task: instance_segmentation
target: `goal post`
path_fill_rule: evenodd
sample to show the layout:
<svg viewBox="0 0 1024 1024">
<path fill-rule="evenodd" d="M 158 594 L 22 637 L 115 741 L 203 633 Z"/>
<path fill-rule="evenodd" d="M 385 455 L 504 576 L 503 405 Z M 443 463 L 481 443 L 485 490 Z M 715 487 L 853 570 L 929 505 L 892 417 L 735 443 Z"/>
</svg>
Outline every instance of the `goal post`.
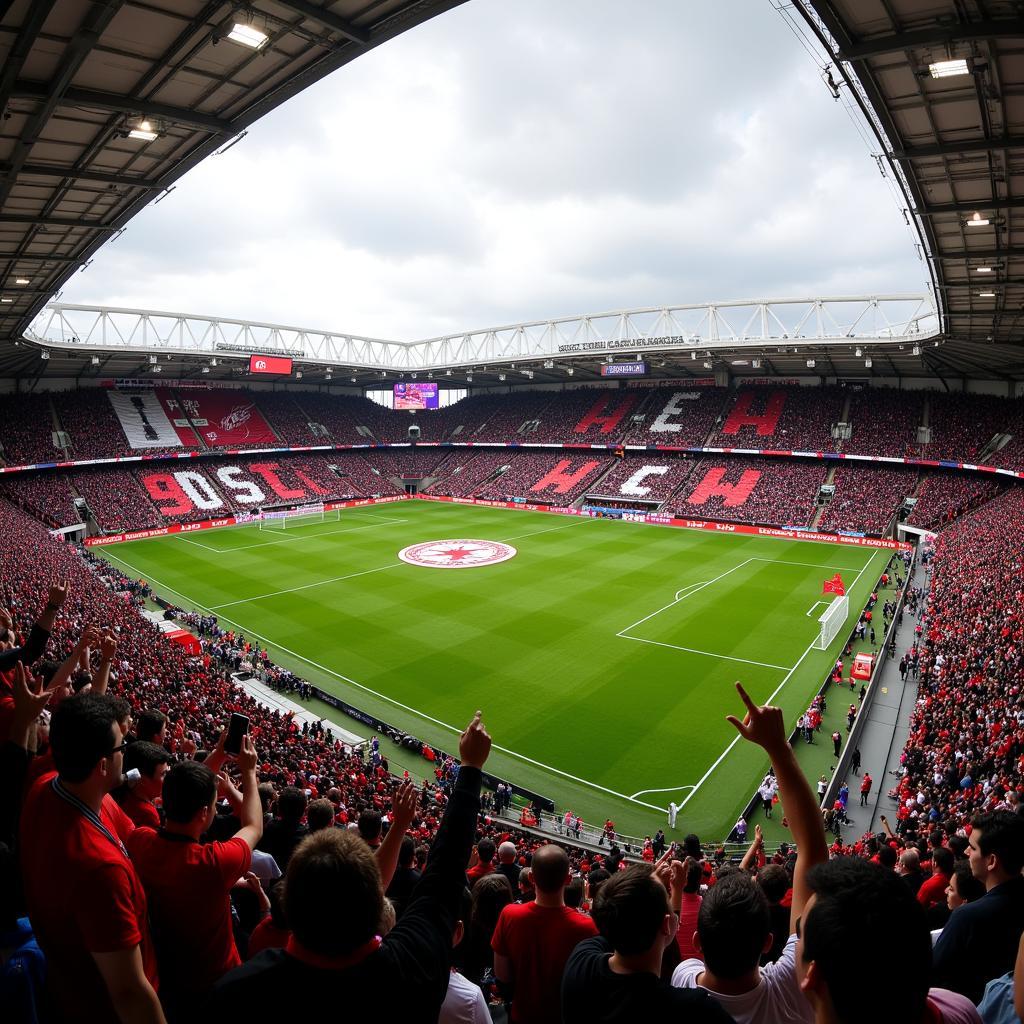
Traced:
<svg viewBox="0 0 1024 1024">
<path fill-rule="evenodd" d="M 285 530 L 327 521 L 339 521 L 341 512 L 337 509 L 327 510 L 323 504 L 319 504 L 300 506 L 292 509 L 267 511 L 263 512 L 259 522 L 259 530 Z"/>
<path fill-rule="evenodd" d="M 823 614 L 818 617 L 819 633 L 813 644 L 814 649 L 826 650 L 841 630 L 847 619 L 849 611 L 849 595 L 836 596 Z"/>
</svg>

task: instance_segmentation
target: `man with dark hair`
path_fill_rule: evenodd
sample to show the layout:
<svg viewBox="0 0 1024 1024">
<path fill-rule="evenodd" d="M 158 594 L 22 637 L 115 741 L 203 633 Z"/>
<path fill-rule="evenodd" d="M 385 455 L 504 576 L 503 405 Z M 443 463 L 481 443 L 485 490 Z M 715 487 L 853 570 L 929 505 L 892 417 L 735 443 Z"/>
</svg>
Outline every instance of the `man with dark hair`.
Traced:
<svg viewBox="0 0 1024 1024">
<path fill-rule="evenodd" d="M 307 800 L 305 793 L 296 787 L 289 786 L 282 789 L 277 799 L 275 807 L 276 817 L 265 826 L 262 838 L 257 846 L 259 850 L 269 853 L 274 859 L 282 872 L 286 872 L 288 863 L 293 852 L 297 846 L 308 833 L 308 828 L 301 822 L 306 812 Z"/>
<path fill-rule="evenodd" d="M 405 835 L 402 840 L 399 851 L 396 870 L 386 891 L 387 896 L 395 907 L 396 917 L 400 918 L 411 897 L 416 885 L 421 877 L 421 872 L 415 868 L 415 841 L 411 836 Z"/>
<path fill-rule="evenodd" d="M 376 857 L 359 835 L 339 829 L 325 829 L 302 842 L 291 861 L 285 880 L 285 914 L 292 933 L 285 949 L 267 949 L 217 982 L 204 1018 L 212 1023 L 243 1019 L 248 1024 L 279 1024 L 300 1015 L 309 1019 L 335 1020 L 342 1005 L 347 1020 L 380 1019 L 382 993 L 387 995 L 387 1020 L 436 1021 L 448 984 L 452 937 L 460 912 L 465 874 L 480 805 L 481 771 L 492 742 L 477 713 L 460 738 L 460 770 L 437 833 L 423 877 L 403 916 L 384 939 L 378 934 L 385 899 Z"/>
<path fill-rule="evenodd" d="M 818 801 L 798 763 L 787 738 L 782 709 L 755 705 L 739 682 L 735 686 L 748 711 L 742 721 L 731 715 L 728 719 L 744 739 L 762 747 L 769 755 L 783 808 L 799 851 L 793 878 L 793 896 L 790 911 L 789 937 L 778 960 L 760 968 L 760 959 L 774 944 L 768 898 L 747 873 L 738 871 L 720 878 L 704 897 L 699 913 L 695 941 L 705 960 L 684 960 L 672 973 L 673 986 L 705 989 L 739 1024 L 760 1024 L 778 1021 L 811 1022 L 812 1010 L 800 991 L 796 968 L 797 927 L 809 895 L 807 875 L 812 867 L 827 860 L 827 845 Z"/>
<path fill-rule="evenodd" d="M 783 901 L 790 888 L 790 879 L 787 871 L 782 865 L 769 863 L 757 871 L 756 882 L 768 901 L 773 940 L 771 948 L 761 958 L 761 965 L 777 961 L 784 951 L 790 932 L 790 909 L 783 905 Z"/>
<path fill-rule="evenodd" d="M 932 861 L 933 867 L 932 874 L 923 883 L 917 893 L 918 902 L 927 910 L 945 905 L 947 889 L 954 869 L 954 858 L 952 853 L 947 847 L 939 846 L 932 849 Z"/>
<path fill-rule="evenodd" d="M 307 824 L 310 833 L 334 826 L 335 811 L 334 806 L 327 798 L 320 798 L 309 803 L 306 810 Z"/>
<path fill-rule="evenodd" d="M 146 709 L 140 712 L 136 721 L 136 740 L 150 742 L 163 746 L 166 741 L 167 717 L 162 711 Z"/>
<path fill-rule="evenodd" d="M 369 846 L 375 850 L 381 845 L 382 825 L 382 818 L 380 812 L 373 810 L 365 810 L 359 816 L 357 824 L 358 833 Z"/>
<path fill-rule="evenodd" d="M 969 1024 L 980 1020 L 969 999 L 942 989 L 929 989 L 931 941 L 924 909 L 897 874 L 864 859 L 845 857 L 816 865 L 806 878 L 810 893 L 801 922 L 801 935 L 797 958 L 802 990 L 813 1008 L 816 1024 L 857 1024 L 883 1016 L 885 1020 L 913 1022 L 931 1021 L 935 1024 Z M 851 978 L 851 950 L 856 952 L 856 979 Z"/>
<path fill-rule="evenodd" d="M 492 840 L 484 838 L 477 845 L 478 862 L 467 870 L 467 876 L 471 887 L 479 878 L 493 872 L 495 868 L 493 864 L 496 848 Z"/>
<path fill-rule="evenodd" d="M 233 938 L 230 896 L 231 889 L 250 868 L 252 851 L 262 834 L 263 822 L 256 777 L 257 754 L 250 736 L 246 735 L 237 762 L 241 774 L 242 792 L 234 794 L 240 807 L 241 829 L 228 841 L 202 844 L 198 840 L 208 830 L 216 814 L 218 779 L 206 765 L 190 760 L 173 765 L 165 778 L 163 800 L 166 819 L 164 829 L 138 828 L 129 839 L 128 847 L 146 890 L 162 977 L 162 997 L 169 1020 L 184 1020 L 195 1010 L 195 999 L 207 993 L 217 979 L 242 963 Z M 220 787 L 225 790 L 231 784 L 223 779 Z"/>
<path fill-rule="evenodd" d="M 670 907 L 668 892 L 648 865 L 635 865 L 607 880 L 601 886 L 592 911 L 600 936 L 581 941 L 574 949 L 566 966 L 561 992 L 562 1020 L 567 1024 L 599 1024 L 626 1021 L 679 1021 L 688 1024 L 726 1024 L 732 1019 L 704 992 L 673 988 L 659 980 L 664 951 L 674 942 L 678 922 Z"/>
<path fill-rule="evenodd" d="M 34 930 L 47 959 L 47 986 L 58 1015 L 69 1020 L 108 1023 L 114 1020 L 162 1024 L 164 1017 L 156 992 L 157 966 L 149 933 L 145 892 L 124 845 L 135 827 L 108 794 L 121 782 L 123 741 L 113 700 L 101 694 L 85 694 L 64 700 L 52 714 L 49 739 L 58 775 L 42 775 L 27 795 L 21 819 L 20 851 L 26 898 Z"/>
<path fill-rule="evenodd" d="M 559 994 L 563 972 L 572 950 L 581 940 L 595 935 L 597 930 L 592 920 L 564 905 L 564 890 L 570 880 L 568 855 L 561 847 L 548 843 L 534 852 L 530 870 L 536 893 L 534 902 L 506 905 L 499 917 L 492 939 L 495 978 L 512 994 L 511 1024 L 561 1024 Z"/>
<path fill-rule="evenodd" d="M 958 908 L 944 928 L 934 950 L 934 981 L 938 984 L 967 996 L 974 1002 L 980 1001 L 987 982 L 1011 970 L 1024 923 L 1024 878 L 1020 875 L 1024 862 L 1024 817 L 1004 810 L 977 815 L 973 820 L 969 840 L 968 855 L 973 875 L 985 885 L 986 893 L 981 899 Z"/>
<path fill-rule="evenodd" d="M 161 796 L 164 778 L 172 758 L 165 748 L 146 741 L 138 741 L 127 746 L 124 752 L 123 768 L 127 780 L 112 794 L 119 805 L 137 827 L 144 826 L 159 828 L 161 823 L 160 814 L 155 803 Z M 136 780 L 127 777 L 134 769 L 139 773 Z"/>
</svg>

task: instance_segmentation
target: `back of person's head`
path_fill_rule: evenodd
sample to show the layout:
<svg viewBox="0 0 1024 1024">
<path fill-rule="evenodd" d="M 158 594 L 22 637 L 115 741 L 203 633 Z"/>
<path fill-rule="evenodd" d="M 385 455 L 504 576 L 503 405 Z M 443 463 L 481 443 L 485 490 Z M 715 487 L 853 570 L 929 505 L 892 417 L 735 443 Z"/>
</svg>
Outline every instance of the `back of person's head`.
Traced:
<svg viewBox="0 0 1024 1024">
<path fill-rule="evenodd" d="M 276 813 L 281 820 L 290 824 L 297 825 L 301 820 L 306 810 L 307 798 L 305 792 L 295 787 L 289 786 L 283 788 L 278 796 L 276 804 Z"/>
<path fill-rule="evenodd" d="M 128 701 L 121 697 L 113 696 L 108 693 L 107 695 L 112 702 L 115 708 L 116 719 L 123 734 L 127 732 L 129 723 L 132 717 L 132 709 Z"/>
<path fill-rule="evenodd" d="M 414 862 L 415 856 L 415 842 L 411 836 L 404 836 L 401 843 L 398 856 L 398 865 L 403 868 L 411 868 Z"/>
<path fill-rule="evenodd" d="M 885 868 L 891 870 L 895 868 L 898 858 L 896 850 L 888 844 L 884 844 L 879 847 L 878 854 L 878 860 L 880 865 Z"/>
<path fill-rule="evenodd" d="M 375 843 L 380 839 L 382 827 L 382 821 L 381 816 L 378 812 L 371 810 L 366 810 L 359 815 L 357 828 L 359 835 L 368 843 Z"/>
<path fill-rule="evenodd" d="M 686 836 L 683 841 L 682 848 L 686 856 L 690 856 L 698 860 L 702 859 L 703 855 L 701 848 L 700 841 L 696 834 L 691 833 Z"/>
<path fill-rule="evenodd" d="M 377 934 L 384 910 L 384 901 L 380 875 L 374 854 L 359 834 L 339 829 L 324 829 L 305 838 L 297 847 L 289 862 L 285 880 L 284 908 L 289 927 L 300 944 L 308 950 L 325 956 L 339 956 L 353 952 Z"/>
<path fill-rule="evenodd" d="M 532 893 L 535 887 L 531 869 L 528 867 L 522 867 L 519 873 L 518 886 L 521 894 Z"/>
<path fill-rule="evenodd" d="M 945 847 L 935 847 L 932 851 L 932 859 L 935 871 L 947 876 L 951 875 L 954 868 L 954 858 L 952 852 Z"/>
<path fill-rule="evenodd" d="M 494 842 L 490 839 L 484 838 L 476 845 L 480 863 L 488 864 L 492 862 L 494 858 L 496 850 Z"/>
<path fill-rule="evenodd" d="M 164 812 L 169 822 L 185 824 L 193 820 L 198 811 L 209 807 L 217 793 L 217 778 L 207 766 L 188 760 L 173 765 L 168 771 L 164 779 L 162 796 Z"/>
<path fill-rule="evenodd" d="M 308 826 L 311 832 L 327 828 L 333 825 L 335 812 L 333 804 L 325 798 L 321 798 L 312 801 L 308 804 L 306 813 Z"/>
<path fill-rule="evenodd" d="M 859 858 L 840 858 L 813 866 L 807 879 L 814 896 L 801 921 L 802 957 L 808 973 L 804 988 L 813 1003 L 828 998 L 840 1024 L 858 1024 L 878 1016 L 879 1001 L 884 991 L 886 1020 L 918 1021 L 924 1013 L 931 969 L 931 942 L 925 911 L 908 886 L 891 871 Z M 899 950 L 899 984 L 892 984 L 892 950 Z M 856 980 L 850 975 L 851 951 L 856 951 Z"/>
<path fill-rule="evenodd" d="M 154 741 L 162 731 L 167 721 L 167 717 L 162 711 L 146 709 L 140 712 L 136 721 L 136 735 L 139 740 Z"/>
<path fill-rule="evenodd" d="M 972 841 L 977 830 L 981 832 L 976 841 L 979 850 L 983 857 L 987 858 L 994 855 L 998 860 L 1000 869 L 1010 875 L 1018 875 L 1024 867 L 1024 817 L 1008 811 L 995 811 L 977 815 L 972 820 Z"/>
<path fill-rule="evenodd" d="M 569 869 L 569 861 L 565 850 L 555 844 L 548 844 L 541 847 L 534 853 L 531 866 L 533 884 L 537 891 L 546 894 L 554 894 L 560 892 L 567 885 Z"/>
<path fill-rule="evenodd" d="M 790 887 L 790 878 L 784 867 L 780 865 L 769 864 L 759 870 L 756 877 L 757 883 L 764 893 L 769 903 L 775 905 L 780 904 Z"/>
<path fill-rule="evenodd" d="M 655 878 L 648 864 L 633 866 L 615 875 L 602 884 L 593 905 L 592 916 L 601 934 L 617 953 L 626 956 L 644 953 L 651 949 L 662 930 L 666 916 L 671 910 L 667 893 L 663 885 Z"/>
<path fill-rule="evenodd" d="M 477 880 L 472 889 L 472 907 L 470 917 L 470 922 L 477 933 L 484 936 L 489 943 L 502 909 L 513 901 L 514 897 L 511 886 L 505 874 L 493 872 Z"/>
<path fill-rule="evenodd" d="M 517 851 L 514 843 L 507 841 L 500 843 L 497 852 L 499 863 L 504 864 L 512 864 L 515 860 Z"/>
<path fill-rule="evenodd" d="M 572 877 L 564 892 L 564 900 L 567 907 L 578 910 L 582 903 L 584 894 L 584 890 L 582 877 L 577 875 Z"/>
<path fill-rule="evenodd" d="M 966 836 L 958 834 L 954 834 L 949 837 L 948 843 L 949 849 L 954 853 L 954 858 L 958 860 L 965 857 L 969 842 Z"/>
<path fill-rule="evenodd" d="M 595 898 L 601 887 L 607 880 L 611 878 L 611 874 L 604 867 L 596 866 L 589 871 L 587 878 L 590 889 L 590 895 L 592 900 Z"/>
<path fill-rule="evenodd" d="M 64 699 L 53 713 L 50 724 L 50 743 L 56 769 L 62 780 L 72 783 L 80 783 L 88 779 L 101 759 L 111 756 L 114 748 L 113 728 L 116 722 L 116 709 L 111 699 L 104 695 L 87 693 Z"/>
<path fill-rule="evenodd" d="M 276 798 L 276 792 L 272 783 L 268 782 L 258 784 L 257 790 L 260 800 L 262 809 L 264 814 L 268 814 Z"/>
<path fill-rule="evenodd" d="M 920 857 L 919 852 L 915 847 L 911 847 L 900 853 L 900 862 L 903 869 L 909 872 L 918 871 L 920 867 Z"/>
<path fill-rule="evenodd" d="M 684 880 L 683 893 L 693 894 L 699 892 L 703 877 L 703 869 L 700 862 L 691 857 L 687 857 L 684 862 Z"/>
<path fill-rule="evenodd" d="M 748 873 L 736 871 L 718 879 L 704 896 L 698 915 L 698 935 L 706 966 L 716 976 L 727 979 L 740 978 L 755 968 L 771 937 L 771 921 L 768 901 L 763 891 Z"/>
<path fill-rule="evenodd" d="M 123 768 L 126 773 L 135 768 L 144 776 L 152 778 L 161 764 L 171 764 L 172 758 L 169 752 L 162 746 L 146 741 L 139 741 L 129 744 L 125 749 L 124 754 Z"/>
</svg>

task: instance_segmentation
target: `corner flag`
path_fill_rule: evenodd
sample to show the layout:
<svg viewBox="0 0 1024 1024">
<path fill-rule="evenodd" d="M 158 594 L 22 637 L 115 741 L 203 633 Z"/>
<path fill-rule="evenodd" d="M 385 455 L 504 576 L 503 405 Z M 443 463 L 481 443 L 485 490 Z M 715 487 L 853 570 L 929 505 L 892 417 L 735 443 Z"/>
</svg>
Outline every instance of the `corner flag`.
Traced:
<svg viewBox="0 0 1024 1024">
<path fill-rule="evenodd" d="M 823 582 L 823 594 L 831 593 L 840 596 L 845 595 L 845 586 L 839 573 L 836 573 L 831 580 L 827 580 Z"/>
</svg>

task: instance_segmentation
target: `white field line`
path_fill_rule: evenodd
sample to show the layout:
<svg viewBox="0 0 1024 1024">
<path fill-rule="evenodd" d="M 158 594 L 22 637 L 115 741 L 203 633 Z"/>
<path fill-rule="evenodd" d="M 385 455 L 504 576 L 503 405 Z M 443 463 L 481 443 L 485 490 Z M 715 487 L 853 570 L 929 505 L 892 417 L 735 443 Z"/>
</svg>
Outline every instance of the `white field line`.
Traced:
<svg viewBox="0 0 1024 1024">
<path fill-rule="evenodd" d="M 784 666 L 767 663 L 695 649 L 659 641 L 636 637 L 625 634 L 616 634 L 621 638 L 654 645 L 722 660 L 739 662 L 745 664 L 779 670 L 784 672 L 788 670 L 788 666 Z"/>
<path fill-rule="evenodd" d="M 784 559 L 771 559 L 756 556 L 750 560 L 769 562 L 775 564 L 783 564 L 815 568 L 832 569 L 851 572 L 856 571 L 858 567 L 846 566 L 841 566 L 819 563 L 811 563 L 799 561 L 792 561 Z"/>
<path fill-rule="evenodd" d="M 260 640 L 269 647 L 282 651 L 292 657 L 422 719 L 456 734 L 461 734 L 463 729 L 437 719 L 373 689 L 285 647 L 273 640 L 254 632 L 243 624 L 219 614 L 218 618 L 238 627 L 246 635 Z M 666 809 L 633 798 L 627 795 L 545 764 L 511 749 L 492 743 L 492 748 L 514 758 L 582 785 L 660 812 Z M 165 585 L 151 575 L 109 551 L 103 553 L 121 563 L 162 589 L 186 598 L 189 604 L 209 613 L 215 610 L 203 606 Z"/>
<path fill-rule="evenodd" d="M 182 540 L 182 541 L 215 553 L 222 553 L 224 549 L 212 547 L 192 538 L 184 534 L 177 534 L 177 539 Z"/>
<path fill-rule="evenodd" d="M 407 519 L 389 519 L 357 513 L 352 515 L 361 515 L 367 518 L 379 519 L 380 522 L 368 525 L 343 529 L 336 529 L 320 531 L 316 533 L 278 537 L 251 544 L 223 548 L 209 549 L 226 554 L 286 542 L 295 542 L 322 536 L 330 536 L 374 528 L 381 526 L 408 523 Z M 341 522 L 350 517 L 346 516 Z M 232 526 L 229 530 L 235 530 Z"/>
<path fill-rule="evenodd" d="M 658 789 L 649 789 L 637 792 L 630 797 L 631 800 L 642 795 L 656 793 L 679 792 L 694 788 L 691 784 L 686 786 L 673 787 Z"/>
<path fill-rule="evenodd" d="M 681 600 L 683 596 L 696 587 L 704 585 L 704 582 L 692 584 L 676 592 L 674 600 L 677 602 Z"/>
<path fill-rule="evenodd" d="M 738 733 L 702 777 L 693 787 L 691 791 L 678 807 L 681 811 L 713 773 L 741 738 Z M 813 640 L 805 650 L 796 663 L 787 673 L 778 686 L 763 703 L 770 704 L 782 690 L 797 669 L 810 652 L 815 649 Z M 847 591 L 851 593 L 864 571 L 874 560 L 873 553 L 859 571 Z"/>
<path fill-rule="evenodd" d="M 516 540 L 545 533 L 554 532 L 567 529 L 593 521 L 588 518 L 582 518 L 565 526 L 548 528 L 543 530 L 529 532 L 504 539 L 501 543 L 507 543 Z"/>
<path fill-rule="evenodd" d="M 817 607 L 823 604 L 828 604 L 829 602 L 819 600 L 814 603 L 811 607 L 805 614 L 806 617 L 811 617 L 814 613 Z"/>
<path fill-rule="evenodd" d="M 252 603 L 270 598 L 298 592 L 349 579 L 386 570 L 405 564 L 400 561 L 380 567 L 322 580 L 296 587 L 247 598 L 210 606 L 213 611 L 242 604 Z"/>
</svg>

